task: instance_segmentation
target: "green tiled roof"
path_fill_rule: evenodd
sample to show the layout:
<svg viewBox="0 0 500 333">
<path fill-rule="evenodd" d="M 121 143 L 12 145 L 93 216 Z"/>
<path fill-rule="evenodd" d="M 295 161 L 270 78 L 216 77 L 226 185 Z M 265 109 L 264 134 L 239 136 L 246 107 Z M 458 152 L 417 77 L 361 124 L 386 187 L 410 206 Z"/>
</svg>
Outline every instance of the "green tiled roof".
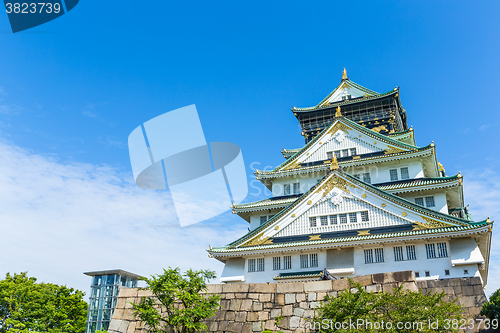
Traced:
<svg viewBox="0 0 500 333">
<path fill-rule="evenodd" d="M 453 181 L 461 179 L 462 178 L 457 175 L 453 176 L 445 177 L 432 177 L 419 179 L 415 179 L 409 182 L 397 182 L 393 184 L 391 183 L 386 185 L 380 184 L 382 185 L 373 184 L 378 188 L 385 191 L 398 189 L 415 187 L 447 183 Z"/>
<path fill-rule="evenodd" d="M 289 279 L 308 278 L 312 278 L 319 277 L 323 274 L 321 270 L 319 271 L 311 271 L 299 272 L 281 273 L 273 279 L 276 280 Z"/>
<path fill-rule="evenodd" d="M 244 211 L 245 209 L 249 209 L 257 207 L 261 207 L 265 208 L 275 206 L 280 206 L 287 205 L 294 202 L 299 198 L 296 197 L 292 197 L 294 198 L 289 198 L 277 199 L 273 200 L 270 198 L 253 202 L 247 203 L 238 204 L 234 205 L 233 209 L 240 211 Z"/>
</svg>

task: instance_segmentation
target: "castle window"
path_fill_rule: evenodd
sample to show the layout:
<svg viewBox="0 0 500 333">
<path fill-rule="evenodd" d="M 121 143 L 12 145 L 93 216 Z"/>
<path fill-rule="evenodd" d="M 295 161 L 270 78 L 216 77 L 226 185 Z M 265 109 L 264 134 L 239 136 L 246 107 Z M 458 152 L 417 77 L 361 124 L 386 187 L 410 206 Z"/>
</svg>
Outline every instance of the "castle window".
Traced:
<svg viewBox="0 0 500 333">
<path fill-rule="evenodd" d="M 304 255 L 300 255 L 300 268 L 308 268 L 309 266 L 308 259 L 308 255 L 306 254 Z"/>
<path fill-rule="evenodd" d="M 280 270 L 281 268 L 281 257 L 273 257 L 273 270 Z"/>
<path fill-rule="evenodd" d="M 321 225 L 322 226 L 327 226 L 328 224 L 328 216 L 322 216 L 320 217 Z"/>
<path fill-rule="evenodd" d="M 347 214 L 339 214 L 340 223 L 342 224 L 343 223 L 347 223 Z"/>
<path fill-rule="evenodd" d="M 333 152 L 327 152 L 327 159 L 329 160 L 333 159 Z"/>
<path fill-rule="evenodd" d="M 442 243 L 437 243 L 437 253 L 436 250 L 436 244 L 426 244 L 426 248 L 427 256 L 428 259 L 439 258 L 447 257 L 448 256 L 447 251 L 447 246 L 445 242 L 440 242 Z"/>
<path fill-rule="evenodd" d="M 435 207 L 435 203 L 434 198 L 433 196 L 428 196 L 430 197 L 425 197 L 426 206 L 429 207 Z"/>
<path fill-rule="evenodd" d="M 316 217 L 309 217 L 309 221 L 310 227 L 316 227 L 317 225 L 316 221 Z"/>
<path fill-rule="evenodd" d="M 248 259 L 248 272 L 255 272 L 256 270 L 256 259 Z"/>
<path fill-rule="evenodd" d="M 260 216 L 260 225 L 264 224 L 268 219 L 268 216 L 266 215 L 264 216 Z"/>
<path fill-rule="evenodd" d="M 350 155 L 353 156 L 357 154 L 356 152 L 356 148 L 350 148 Z"/>
<path fill-rule="evenodd" d="M 437 243 L 438 255 L 438 257 L 446 257 L 448 256 L 447 252 L 447 248 L 446 243 L 442 242 L 443 243 Z"/>
<path fill-rule="evenodd" d="M 430 277 L 430 271 L 425 271 L 425 275 L 426 277 Z"/>
<path fill-rule="evenodd" d="M 436 258 L 435 244 L 425 244 L 427 256 L 427 259 L 431 259 Z"/>
<path fill-rule="evenodd" d="M 334 152 L 337 159 L 341 158 L 341 151 L 336 151 Z"/>
<path fill-rule="evenodd" d="M 397 169 L 391 169 L 390 172 L 390 180 L 393 181 L 397 181 L 398 179 L 398 174 Z"/>
<path fill-rule="evenodd" d="M 291 256 L 284 256 L 283 258 L 284 264 L 283 269 L 291 269 L 292 267 Z"/>
<path fill-rule="evenodd" d="M 300 183 L 293 183 L 293 194 L 299 194 L 300 192 Z"/>
<path fill-rule="evenodd" d="M 418 278 L 420 277 L 420 275 L 418 271 L 415 271 L 417 272 L 413 272 L 415 273 L 415 277 Z"/>
<path fill-rule="evenodd" d="M 337 215 L 330 215 L 330 225 L 336 225 L 338 223 L 337 219 Z"/>
<path fill-rule="evenodd" d="M 349 149 L 346 149 L 342 150 L 342 157 L 346 157 L 349 156 Z"/>
<path fill-rule="evenodd" d="M 368 211 L 365 211 L 361 212 L 361 220 L 362 222 L 366 222 L 370 220 L 369 219 Z"/>
<path fill-rule="evenodd" d="M 383 248 L 376 248 L 374 252 L 375 256 L 375 262 L 377 263 L 384 262 L 384 257 Z"/>
<path fill-rule="evenodd" d="M 316 254 L 310 254 L 310 267 L 318 267 L 318 255 Z"/>
<path fill-rule="evenodd" d="M 365 264 L 372 263 L 373 263 L 373 250 L 371 249 L 366 249 L 364 250 Z"/>
<path fill-rule="evenodd" d="M 363 173 L 363 181 L 367 183 L 371 183 L 371 180 L 370 173 Z"/>
<path fill-rule="evenodd" d="M 384 257 L 383 248 L 377 248 L 375 249 L 366 249 L 364 250 L 365 264 L 370 263 L 379 263 L 384 262 Z"/>
<path fill-rule="evenodd" d="M 408 167 L 405 167 L 400 169 L 401 175 L 401 179 L 404 180 L 409 179 L 409 172 Z"/>
<path fill-rule="evenodd" d="M 450 271 L 449 270 L 445 270 L 445 276 L 449 276 L 450 275 Z"/>
<path fill-rule="evenodd" d="M 257 271 L 264 271 L 264 258 L 258 258 L 257 261 Z"/>
<path fill-rule="evenodd" d="M 404 260 L 403 255 L 403 250 L 402 246 L 398 246 L 393 248 L 394 250 L 394 255 L 395 261 L 402 261 Z"/>
<path fill-rule="evenodd" d="M 284 184 L 284 195 L 288 195 L 292 194 L 290 192 L 290 184 Z"/>
<path fill-rule="evenodd" d="M 416 256 L 415 245 L 408 245 L 407 247 L 406 245 L 407 260 L 416 260 Z"/>
<path fill-rule="evenodd" d="M 464 275 L 468 275 L 469 274 L 468 269 L 464 269 Z"/>
<path fill-rule="evenodd" d="M 361 174 L 353 174 L 354 177 L 358 179 L 361 179 Z"/>
<path fill-rule="evenodd" d="M 357 221 L 357 213 L 349 213 L 349 217 L 350 223 L 356 223 Z"/>
<path fill-rule="evenodd" d="M 415 198 L 415 203 L 419 205 L 424 206 L 424 201 L 423 197 L 417 197 L 419 198 Z"/>
</svg>

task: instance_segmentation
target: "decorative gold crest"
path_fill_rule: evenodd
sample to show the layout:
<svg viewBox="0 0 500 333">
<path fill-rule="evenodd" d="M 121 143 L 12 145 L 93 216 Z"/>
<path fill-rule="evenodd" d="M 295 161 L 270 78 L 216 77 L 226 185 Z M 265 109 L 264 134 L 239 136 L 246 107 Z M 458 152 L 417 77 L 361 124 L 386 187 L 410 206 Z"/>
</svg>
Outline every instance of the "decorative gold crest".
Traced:
<svg viewBox="0 0 500 333">
<path fill-rule="evenodd" d="M 385 149 L 385 155 L 398 153 L 403 152 L 405 151 L 403 150 L 398 148 L 392 147 L 387 148 L 389 149 Z"/>
<path fill-rule="evenodd" d="M 334 174 L 331 178 L 320 187 L 319 187 L 315 193 L 319 193 L 323 192 L 322 197 L 324 197 L 335 188 L 339 188 L 344 191 L 350 194 L 350 189 L 349 191 L 348 187 L 356 188 L 357 187 L 353 185 L 341 178 Z"/>
</svg>

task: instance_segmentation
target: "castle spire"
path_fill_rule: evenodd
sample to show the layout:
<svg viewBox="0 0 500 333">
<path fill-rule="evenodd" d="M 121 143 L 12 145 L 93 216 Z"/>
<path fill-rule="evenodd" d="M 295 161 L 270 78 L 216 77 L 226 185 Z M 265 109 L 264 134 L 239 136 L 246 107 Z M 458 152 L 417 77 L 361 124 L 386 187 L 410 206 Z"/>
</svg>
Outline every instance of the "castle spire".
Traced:
<svg viewBox="0 0 500 333">
<path fill-rule="evenodd" d="M 344 68 L 342 78 L 342 80 L 344 80 L 348 79 L 345 67 Z"/>
</svg>

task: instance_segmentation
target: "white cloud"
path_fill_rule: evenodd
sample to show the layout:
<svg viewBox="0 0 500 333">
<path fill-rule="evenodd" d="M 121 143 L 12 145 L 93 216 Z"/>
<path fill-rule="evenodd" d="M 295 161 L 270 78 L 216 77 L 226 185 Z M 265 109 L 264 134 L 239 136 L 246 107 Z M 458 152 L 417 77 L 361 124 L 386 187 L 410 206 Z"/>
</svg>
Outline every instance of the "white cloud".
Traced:
<svg viewBox="0 0 500 333">
<path fill-rule="evenodd" d="M 122 172 L 111 167 L 86 164 L 64 163 L 29 152 L 4 141 L 0 141 L 0 254 L 0 279 L 8 272 L 27 271 L 42 281 L 64 284 L 88 292 L 90 278 L 83 275 L 84 271 L 119 268 L 148 276 L 159 272 L 166 266 L 201 269 L 215 269 L 220 274 L 223 265 L 214 259 L 208 259 L 206 250 L 210 244 L 217 246 L 229 243 L 246 232 L 247 225 L 233 216 L 230 223 L 223 223 L 228 218 L 224 215 L 217 219 L 218 224 L 206 222 L 180 229 L 169 193 L 141 189 L 133 183 L 131 172 Z"/>
<path fill-rule="evenodd" d="M 0 114 L 13 115 L 17 115 L 21 113 L 22 107 L 21 107 L 17 105 L 4 104 L 0 104 Z"/>
<path fill-rule="evenodd" d="M 493 221 L 497 220 L 493 228 L 493 234 L 490 259 L 488 283 L 486 293 L 489 296 L 496 290 L 500 288 L 500 280 L 495 278 L 500 275 L 500 243 L 496 241 L 499 237 L 499 232 L 497 223 L 500 222 L 500 174 L 492 169 L 487 169 L 479 171 L 475 170 L 465 172 L 464 187 L 464 195 L 466 204 L 470 204 L 469 208 L 474 221 L 480 221 L 485 219 L 489 216 Z"/>
</svg>

